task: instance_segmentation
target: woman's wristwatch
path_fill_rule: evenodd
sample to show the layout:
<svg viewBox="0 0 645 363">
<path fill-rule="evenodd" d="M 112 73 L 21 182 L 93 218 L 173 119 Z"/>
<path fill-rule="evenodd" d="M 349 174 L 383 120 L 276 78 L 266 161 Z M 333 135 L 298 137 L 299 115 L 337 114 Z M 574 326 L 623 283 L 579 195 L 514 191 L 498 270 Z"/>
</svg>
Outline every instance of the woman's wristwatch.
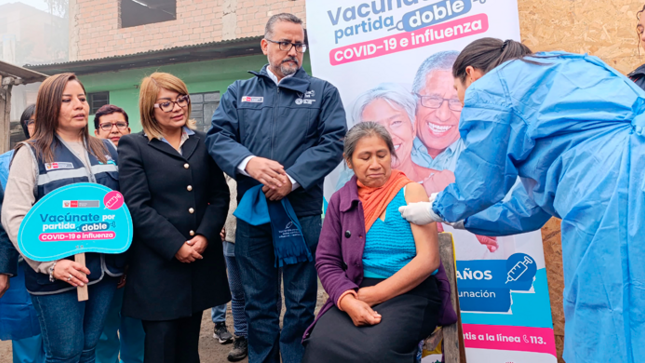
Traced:
<svg viewBox="0 0 645 363">
<path fill-rule="evenodd" d="M 49 268 L 48 270 L 49 274 L 49 281 L 52 282 L 52 283 L 56 281 L 56 280 L 53 275 L 54 271 L 57 261 L 55 261 Z"/>
</svg>

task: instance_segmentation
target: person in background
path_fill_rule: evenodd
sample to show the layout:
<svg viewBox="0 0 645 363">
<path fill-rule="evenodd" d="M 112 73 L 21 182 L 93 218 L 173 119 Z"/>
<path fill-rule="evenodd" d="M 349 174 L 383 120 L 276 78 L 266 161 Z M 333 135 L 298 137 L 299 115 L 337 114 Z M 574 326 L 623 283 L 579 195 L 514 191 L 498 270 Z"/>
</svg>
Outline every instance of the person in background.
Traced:
<svg viewBox="0 0 645 363">
<path fill-rule="evenodd" d="M 131 130 L 129 127 L 129 121 L 127 113 L 122 108 L 110 104 L 100 107 L 94 116 L 95 136 L 102 139 L 108 139 L 117 147 L 119 141 L 122 136 L 130 134 Z"/>
<path fill-rule="evenodd" d="M 636 14 L 637 20 L 638 20 L 636 28 L 639 40 L 639 46 L 645 49 L 645 19 L 642 15 L 645 10 L 645 4 Z M 628 73 L 628 77 L 637 84 L 640 88 L 645 89 L 645 63 L 629 74 Z"/>
<path fill-rule="evenodd" d="M 10 287 L 9 278 L 17 275 L 18 257 L 18 253 L 11 243 L 3 227 L 0 224 L 0 300 Z M 0 188 L 0 212 L 4 198 L 4 192 L 3 188 Z M 0 332 L 4 332 L 5 328 L 4 323 L 0 327 Z M 4 315 L 0 316 L 0 321 L 4 320 L 5 311 L 2 311 Z M 4 302 L 1 299 L 0 302 Z"/>
<path fill-rule="evenodd" d="M 273 212 L 269 218 L 282 221 L 286 218 L 285 205 L 289 205 L 295 215 L 283 225 L 289 233 L 295 225 L 300 224 L 299 233 L 287 241 L 275 239 L 270 223 L 254 225 L 237 218 L 235 253 L 245 294 L 250 363 L 269 362 L 300 363 L 304 350 L 300 342 L 307 326 L 313 321 L 317 295 L 317 277 L 313 259 L 320 234 L 324 178 L 342 161 L 342 140 L 346 132 L 345 114 L 338 90 L 327 82 L 310 76 L 301 68 L 306 47 L 303 21 L 292 14 L 283 13 L 272 16 L 267 22 L 261 46 L 270 63 L 248 80 L 239 80 L 229 86 L 212 118 L 212 127 L 208 133 L 207 144 L 211 155 L 222 169 L 237 180 L 238 202 L 243 199 L 247 191 L 270 204 Z M 281 329 L 277 302 L 280 298 L 279 269 L 282 265 L 286 311 Z"/>
<path fill-rule="evenodd" d="M 430 335 L 439 323 L 445 302 L 449 303 L 449 293 L 442 294 L 436 275 L 440 267 L 437 229 L 435 224 L 420 226 L 408 223 L 397 211 L 400 206 L 429 199 L 423 187 L 407 178 L 403 172 L 390 168 L 397 153 L 388 129 L 375 122 L 362 122 L 350 129 L 345 139 L 344 156 L 347 164 L 356 175 L 331 197 L 324 223 L 317 252 L 316 267 L 322 284 L 330 298 L 321 310 L 315 323 L 304 336 L 306 348 L 303 363 L 346 362 L 413 362 L 416 358 L 419 341 Z"/>
<path fill-rule="evenodd" d="M 213 335 L 214 339 L 217 339 L 220 344 L 227 344 L 232 343 L 234 338 L 232 334 L 228 330 L 226 323 L 226 314 L 227 304 L 222 304 L 211 309 L 211 319 L 214 324 L 214 330 Z M 226 254 L 226 246 L 224 246 L 224 250 Z M 228 262 L 227 265 L 228 268 Z"/>
<path fill-rule="evenodd" d="M 225 174 L 225 176 L 231 196 L 229 211 L 221 237 L 222 237 L 224 254 L 228 271 L 229 286 L 231 290 L 232 299 L 231 302 L 231 309 L 233 314 L 235 341 L 233 349 L 228 355 L 228 360 L 232 362 L 240 361 L 246 357 L 248 352 L 248 343 L 247 338 L 248 332 L 248 328 L 244 310 L 245 300 L 243 287 L 241 283 L 238 266 L 235 257 L 235 248 L 236 218 L 233 214 L 237 206 L 237 185 L 234 179 Z M 223 332 L 230 334 L 226 328 L 225 322 L 226 304 L 217 307 L 213 307 L 211 315 L 212 319 L 215 324 L 214 332 L 214 336 L 222 344 L 223 338 Z"/>
<path fill-rule="evenodd" d="M 20 259 L 16 259 L 15 268 L 8 270 L 12 267 L 11 263 L 0 268 L 0 288 L 8 288 L 5 298 L 0 299 L 0 338 L 4 340 L 8 339 L 12 340 L 13 363 L 39 363 L 45 361 L 44 349 L 36 312 L 25 286 L 25 278 L 22 265 L 27 263 Z M 34 134 L 35 126 L 34 116 L 35 110 L 35 103 L 25 109 L 20 118 L 20 125 L 27 140 Z M 0 255 L 5 257 L 4 262 L 13 261 L 12 256 L 18 257 L 18 253 L 2 229 L 0 233 Z M 11 150 L 0 156 L 0 190 L 6 187 L 10 164 L 15 151 Z M 9 276 L 13 277 L 9 286 Z M 4 271 L 15 271 L 15 273 L 8 273 Z"/>
<path fill-rule="evenodd" d="M 125 316 L 121 313 L 123 302 L 125 277 L 119 284 L 108 313 L 103 331 L 96 348 L 96 363 L 142 363 L 144 354 L 144 343 L 145 335 L 141 321 Z M 98 138 L 110 140 L 116 147 L 122 136 L 130 134 L 128 114 L 121 108 L 108 104 L 99 108 L 94 117 L 95 134 Z"/>
<path fill-rule="evenodd" d="M 192 129 L 194 122 L 189 120 L 191 105 L 187 87 L 182 80 L 168 73 L 156 72 L 143 79 L 140 89 L 139 108 L 143 132 L 122 137 L 119 142 L 120 176 L 121 190 L 133 220 L 134 236 L 129 255 L 127 283 L 125 289 L 123 313 L 127 316 L 142 320 L 145 333 L 144 363 L 199 363 L 198 343 L 203 310 L 231 301 L 220 235 L 229 207 L 229 192 L 222 172 L 209 155 L 204 143 L 205 135 Z"/>
<path fill-rule="evenodd" d="M 35 104 L 31 104 L 25 108 L 20 118 L 20 125 L 24 133 L 25 139 L 29 139 L 34 133 L 35 127 L 35 121 L 34 117 L 35 111 Z M 9 168 L 14 155 L 14 150 L 9 150 L 9 151 L 0 155 L 0 183 L 3 188 L 6 188 L 6 183 L 8 178 L 9 172 Z"/>
<path fill-rule="evenodd" d="M 116 147 L 110 142 L 91 137 L 88 131 L 88 120 L 89 108 L 84 87 L 73 73 L 65 73 L 48 77 L 40 86 L 37 98 L 35 131 L 31 139 L 19 145 L 10 168 L 2 211 L 2 223 L 12 243 L 17 247 L 17 237 L 21 222 L 35 203 L 49 193 L 61 187 L 81 182 L 90 182 L 100 184 L 114 190 L 119 190 Z M 77 363 L 94 362 L 96 345 L 102 330 L 107 311 L 115 291 L 119 278 L 123 274 L 124 256 L 93 253 L 86 253 L 86 267 L 78 263 L 71 257 L 49 262 L 38 262 L 24 258 L 27 263 L 24 267 L 26 286 L 38 315 L 47 363 L 73 362 Z M 89 300 L 78 302 L 76 287 L 88 285 Z M 63 164 L 69 168 L 51 168 L 52 163 Z"/>
</svg>

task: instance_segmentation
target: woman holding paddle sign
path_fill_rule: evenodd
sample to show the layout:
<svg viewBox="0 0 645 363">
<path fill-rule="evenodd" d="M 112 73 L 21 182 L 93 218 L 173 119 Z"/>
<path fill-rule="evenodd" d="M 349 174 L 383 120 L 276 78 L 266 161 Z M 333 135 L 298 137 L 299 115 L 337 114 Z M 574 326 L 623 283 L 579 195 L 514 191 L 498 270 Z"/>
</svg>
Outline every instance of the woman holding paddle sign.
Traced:
<svg viewBox="0 0 645 363">
<path fill-rule="evenodd" d="M 41 85 L 37 96 L 35 133 L 31 139 L 18 146 L 10 169 L 2 212 L 2 222 L 13 244 L 18 248 L 17 238 L 21 222 L 35 203 L 49 193 L 61 187 L 76 183 L 98 183 L 114 190 L 119 190 L 116 148 L 107 140 L 101 140 L 90 136 L 88 130 L 89 107 L 84 87 L 74 74 L 67 73 L 50 76 Z M 70 258 L 49 262 L 38 262 L 26 258 L 25 274 L 26 286 L 38 315 L 46 354 L 46 362 L 68 362 L 73 363 L 94 362 L 96 345 L 102 331 L 106 314 L 121 275 L 124 262 L 123 256 L 92 253 L 86 253 L 86 267 Z M 76 287 L 89 286 L 89 301 L 78 301 Z"/>
</svg>

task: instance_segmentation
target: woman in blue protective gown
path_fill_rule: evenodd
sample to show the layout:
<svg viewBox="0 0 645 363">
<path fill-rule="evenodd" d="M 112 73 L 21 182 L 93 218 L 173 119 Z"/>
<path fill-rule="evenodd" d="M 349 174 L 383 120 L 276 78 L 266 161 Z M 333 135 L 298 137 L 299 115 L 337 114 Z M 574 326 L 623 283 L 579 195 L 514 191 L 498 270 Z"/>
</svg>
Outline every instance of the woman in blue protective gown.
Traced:
<svg viewBox="0 0 645 363">
<path fill-rule="evenodd" d="M 437 221 L 451 222 L 474 233 L 494 236 L 515 234 L 540 229 L 551 216 L 562 219 L 561 231 L 564 274 L 565 349 L 564 358 L 567 363 L 608 362 L 642 362 L 645 358 L 645 153 L 645 93 L 631 81 L 595 57 L 559 52 L 532 54 L 526 46 L 511 40 L 484 38 L 467 45 L 454 64 L 455 86 L 464 105 L 459 126 L 466 148 L 459 157 L 455 172 L 456 181 L 428 203 L 419 203 L 400 208 L 402 215 L 411 222 L 421 224 Z M 506 197 L 519 176 L 523 184 Z"/>
</svg>

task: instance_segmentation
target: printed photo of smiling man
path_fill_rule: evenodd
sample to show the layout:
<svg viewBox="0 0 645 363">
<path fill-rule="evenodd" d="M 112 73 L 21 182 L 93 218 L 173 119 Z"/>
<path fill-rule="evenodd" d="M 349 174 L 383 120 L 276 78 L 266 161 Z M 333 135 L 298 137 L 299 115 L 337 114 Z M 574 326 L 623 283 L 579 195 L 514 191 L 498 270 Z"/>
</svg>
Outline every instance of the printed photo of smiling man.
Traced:
<svg viewBox="0 0 645 363">
<path fill-rule="evenodd" d="M 453 85 L 452 66 L 459 52 L 455 51 L 442 51 L 434 54 L 426 59 L 418 69 L 413 81 L 412 92 L 416 99 L 416 109 L 415 120 L 417 136 L 414 141 L 411 153 L 411 158 L 414 163 L 422 167 L 444 171 L 440 174 L 433 175 L 433 179 L 423 184 L 429 194 L 443 190 L 446 186 L 454 181 L 454 176 L 452 172 L 455 168 L 458 157 L 464 147 L 458 128 L 462 107 Z"/>
</svg>

